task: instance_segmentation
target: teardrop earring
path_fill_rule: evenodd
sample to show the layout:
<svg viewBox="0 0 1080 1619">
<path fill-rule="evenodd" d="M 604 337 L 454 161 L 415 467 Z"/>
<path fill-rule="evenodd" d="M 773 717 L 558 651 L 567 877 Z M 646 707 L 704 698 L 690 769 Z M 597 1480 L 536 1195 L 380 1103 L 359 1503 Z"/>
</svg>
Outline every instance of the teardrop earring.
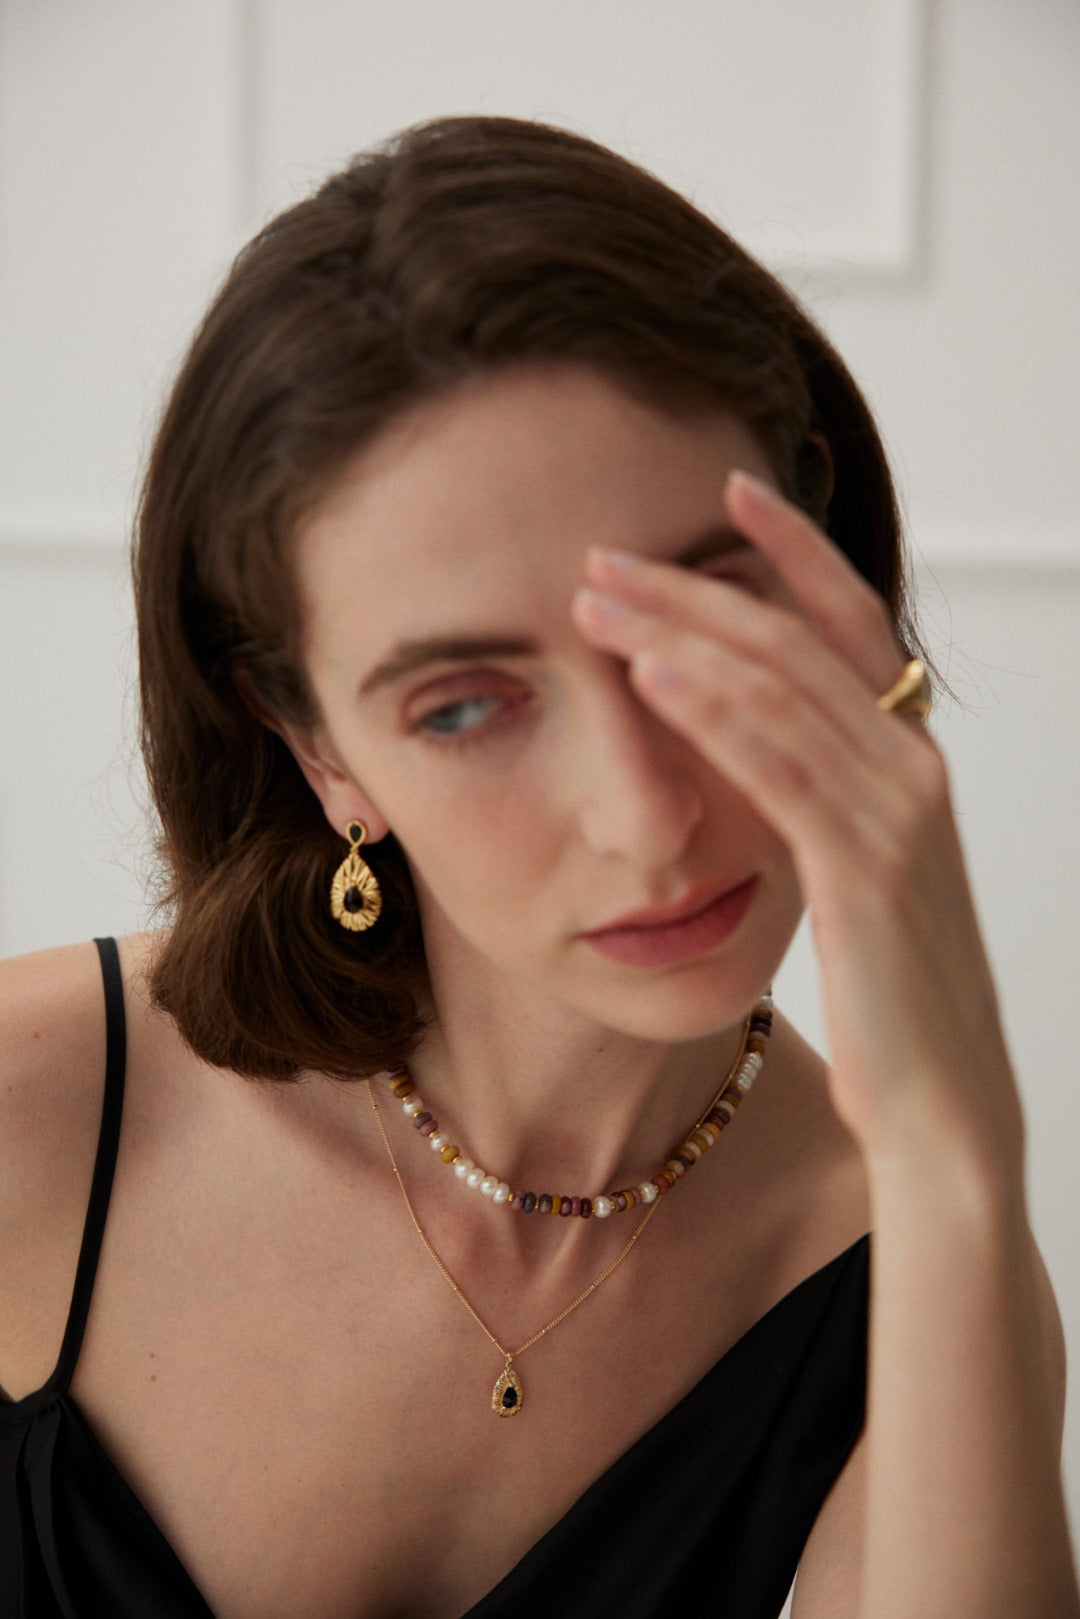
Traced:
<svg viewBox="0 0 1080 1619">
<path fill-rule="evenodd" d="M 353 820 L 347 824 L 345 831 L 351 845 L 350 850 L 334 875 L 330 891 L 330 906 L 332 914 L 341 926 L 351 931 L 362 931 L 368 929 L 377 921 L 382 909 L 382 894 L 376 877 L 358 852 L 367 837 L 367 829 L 363 821 Z"/>
</svg>

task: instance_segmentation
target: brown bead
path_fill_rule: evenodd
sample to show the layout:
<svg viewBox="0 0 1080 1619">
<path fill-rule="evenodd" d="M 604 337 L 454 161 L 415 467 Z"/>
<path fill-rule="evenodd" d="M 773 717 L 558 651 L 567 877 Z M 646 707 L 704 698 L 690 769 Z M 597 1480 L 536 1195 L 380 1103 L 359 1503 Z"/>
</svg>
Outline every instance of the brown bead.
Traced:
<svg viewBox="0 0 1080 1619">
<path fill-rule="evenodd" d="M 539 1214 L 550 1214 L 552 1209 L 552 1198 L 550 1194 L 541 1194 L 537 1200 L 536 1209 Z"/>
</svg>

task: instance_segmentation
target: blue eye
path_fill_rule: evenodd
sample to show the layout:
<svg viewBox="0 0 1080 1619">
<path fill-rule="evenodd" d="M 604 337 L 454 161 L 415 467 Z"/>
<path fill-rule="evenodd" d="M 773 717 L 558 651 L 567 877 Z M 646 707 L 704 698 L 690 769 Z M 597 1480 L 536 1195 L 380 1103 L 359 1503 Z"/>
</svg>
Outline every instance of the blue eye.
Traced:
<svg viewBox="0 0 1080 1619">
<path fill-rule="evenodd" d="M 418 727 L 440 735 L 452 735 L 474 729 L 486 720 L 497 705 L 498 699 L 490 696 L 476 696 L 450 704 L 426 714 L 418 723 Z"/>
</svg>

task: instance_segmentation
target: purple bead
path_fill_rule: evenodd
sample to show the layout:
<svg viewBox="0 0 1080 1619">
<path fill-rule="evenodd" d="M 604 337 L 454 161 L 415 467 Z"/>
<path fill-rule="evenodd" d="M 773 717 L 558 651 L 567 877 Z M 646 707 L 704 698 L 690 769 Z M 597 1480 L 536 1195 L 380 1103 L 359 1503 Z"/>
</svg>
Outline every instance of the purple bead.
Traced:
<svg viewBox="0 0 1080 1619">
<path fill-rule="evenodd" d="M 550 1194 L 541 1194 L 537 1203 L 537 1211 L 542 1214 L 550 1214 L 552 1209 L 552 1198 Z"/>
<path fill-rule="evenodd" d="M 580 1213 L 581 1217 L 586 1219 L 592 1216 L 593 1211 L 591 1198 L 583 1197 L 580 1201 Z"/>
<path fill-rule="evenodd" d="M 572 1213 L 572 1199 L 563 1196 L 561 1200 L 559 1213 L 561 1217 L 569 1217 Z"/>
<path fill-rule="evenodd" d="M 570 1203 L 571 1204 L 570 1211 L 571 1215 L 578 1216 L 582 1213 L 582 1199 L 577 1196 L 571 1198 Z"/>
<path fill-rule="evenodd" d="M 511 1208 L 520 1211 L 524 1208 L 524 1194 L 518 1191 L 512 1199 L 510 1204 Z"/>
<path fill-rule="evenodd" d="M 523 1212 L 534 1212 L 537 1202 L 536 1194 L 530 1191 L 523 1194 L 522 1205 Z"/>
<path fill-rule="evenodd" d="M 432 1120 L 431 1112 L 423 1111 L 414 1116 L 412 1121 L 415 1128 L 420 1130 L 425 1123 Z"/>
<path fill-rule="evenodd" d="M 424 1123 L 419 1126 L 419 1132 L 424 1136 L 429 1136 L 435 1133 L 437 1129 L 437 1122 L 432 1118 L 428 1118 Z"/>
</svg>

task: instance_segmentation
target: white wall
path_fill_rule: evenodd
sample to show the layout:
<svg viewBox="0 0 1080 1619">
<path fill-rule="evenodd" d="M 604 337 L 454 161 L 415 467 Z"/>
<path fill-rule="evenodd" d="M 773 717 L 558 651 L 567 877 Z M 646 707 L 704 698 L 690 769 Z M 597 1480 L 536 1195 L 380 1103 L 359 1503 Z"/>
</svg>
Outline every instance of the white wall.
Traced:
<svg viewBox="0 0 1080 1619">
<path fill-rule="evenodd" d="M 1073 994 L 1080 892 L 1073 809 L 1080 796 L 1079 656 L 1080 530 L 1074 491 L 1080 432 L 1080 324 L 1074 314 L 1080 256 L 1080 10 L 1072 0 L 793 0 L 653 3 L 649 0 L 426 0 L 397 7 L 327 0 L 10 0 L 0 8 L 0 951 L 8 953 L 138 925 L 147 849 L 132 751 L 131 646 L 122 550 L 136 472 L 167 375 L 211 287 L 250 229 L 352 150 L 415 118 L 461 110 L 500 111 L 566 122 L 627 151 L 694 195 L 780 268 L 834 334 L 878 410 L 894 454 L 926 587 L 929 636 L 966 705 L 938 717 L 1027 1103 L 1035 1223 L 1058 1286 L 1074 1359 L 1080 1346 L 1080 1268 L 1071 1144 L 1080 1138 L 1080 999 Z M 816 1029 L 813 970 L 803 939 L 783 977 L 783 1001 Z M 1071 1400 L 1066 1473 L 1080 1508 L 1080 1400 Z"/>
</svg>

